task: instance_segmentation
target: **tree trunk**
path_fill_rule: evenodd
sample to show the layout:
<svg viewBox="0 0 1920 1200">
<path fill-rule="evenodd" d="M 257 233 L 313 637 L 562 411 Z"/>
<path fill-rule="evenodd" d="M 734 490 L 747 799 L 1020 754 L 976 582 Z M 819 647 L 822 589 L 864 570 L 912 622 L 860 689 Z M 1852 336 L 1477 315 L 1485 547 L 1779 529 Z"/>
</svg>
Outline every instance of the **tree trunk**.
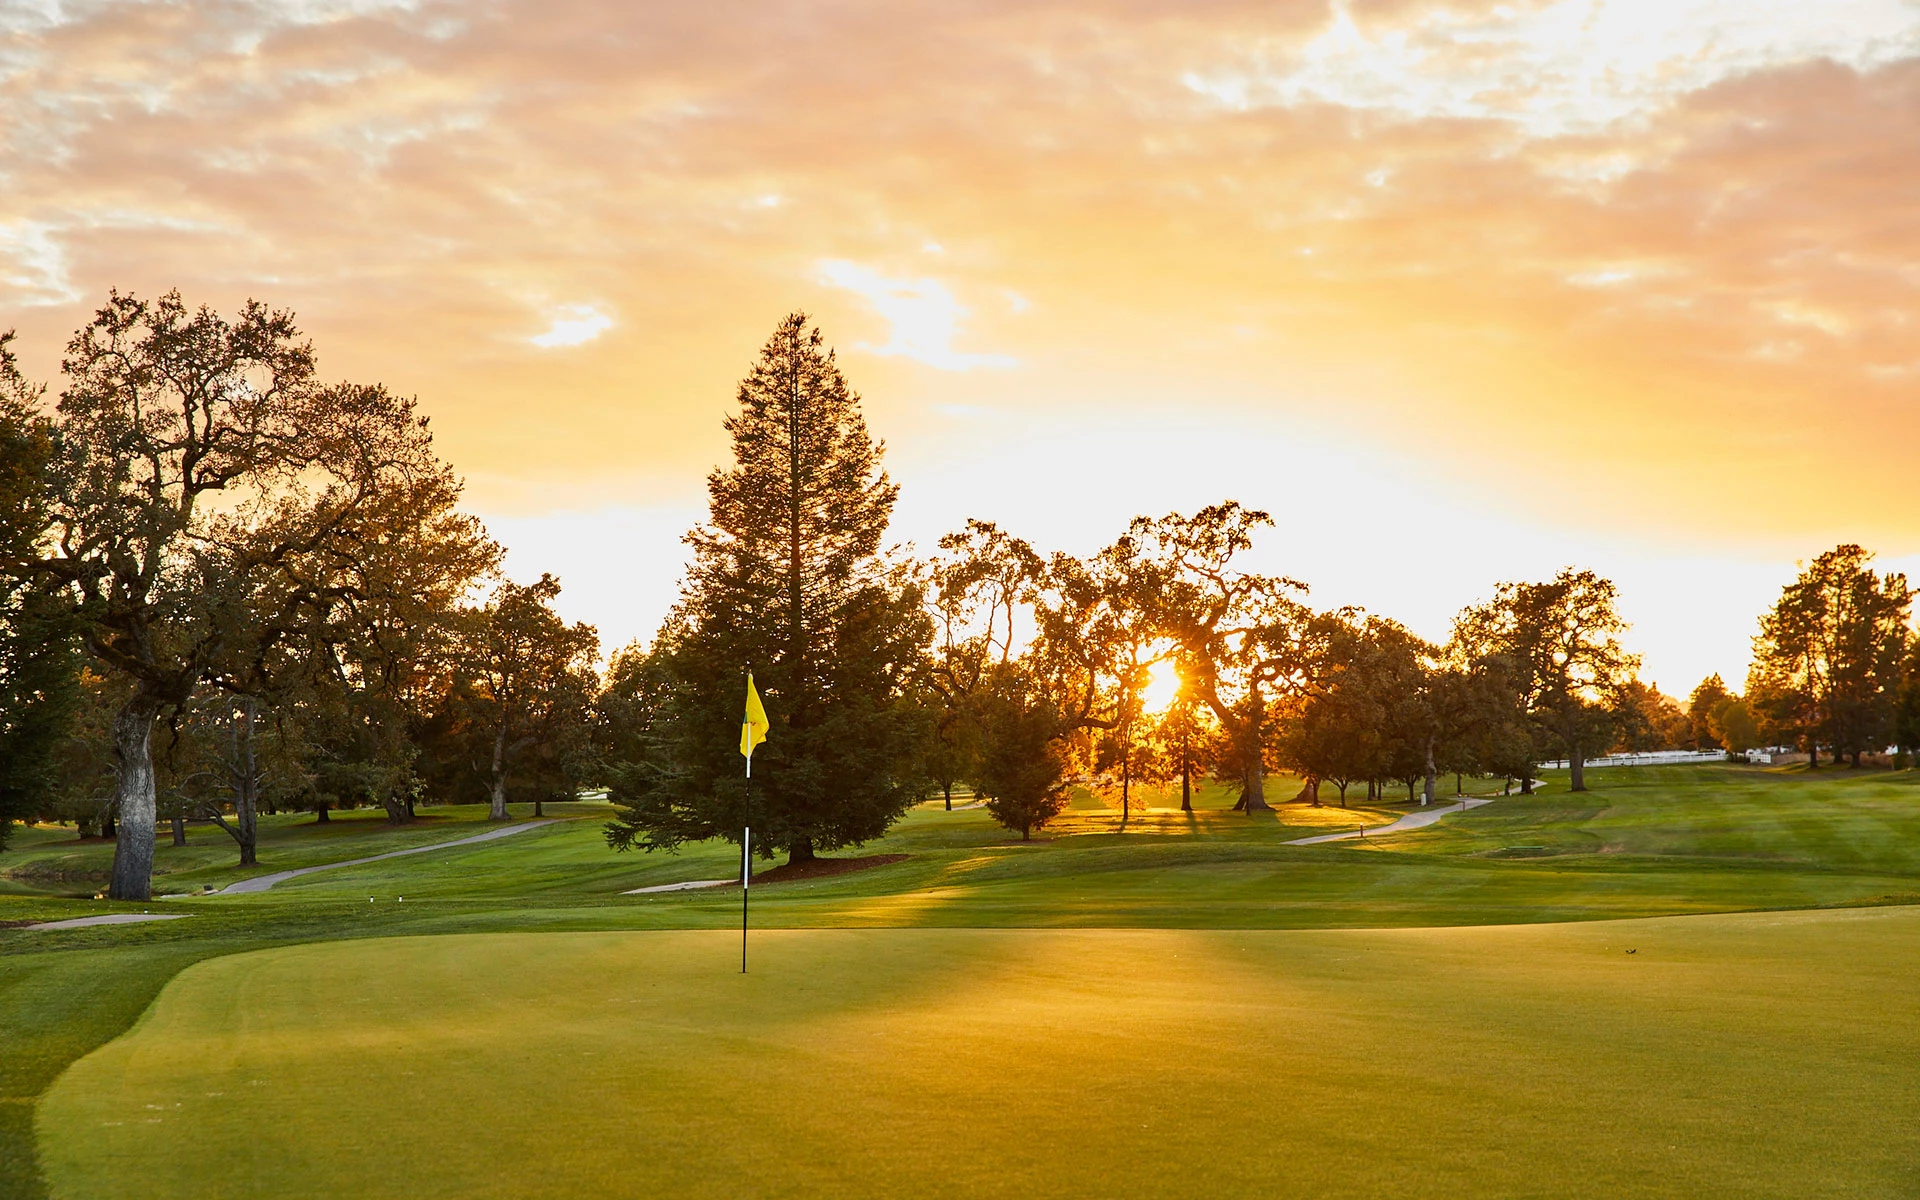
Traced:
<svg viewBox="0 0 1920 1200">
<path fill-rule="evenodd" d="M 176 847 L 187 845 L 185 819 L 182 813 L 176 812 L 172 818 L 172 839 L 171 844 Z"/>
<path fill-rule="evenodd" d="M 402 826 L 411 819 L 410 802 L 388 793 L 382 795 L 380 802 L 387 815 L 387 822 L 393 826 Z"/>
<path fill-rule="evenodd" d="M 1420 802 L 1422 806 L 1430 805 L 1435 798 L 1437 770 L 1434 757 L 1434 736 L 1430 734 L 1426 741 L 1424 785 Z"/>
<path fill-rule="evenodd" d="M 1462 775 L 1460 772 L 1456 772 L 1456 796 L 1463 795 L 1463 788 Z"/>
<path fill-rule="evenodd" d="M 536 794 L 534 805 L 534 817 L 539 818 L 543 817 L 543 799 L 540 795 Z"/>
<path fill-rule="evenodd" d="M 316 824 L 330 822 L 330 802 L 322 801 L 316 809 Z"/>
<path fill-rule="evenodd" d="M 241 867 L 257 864 L 257 824 L 259 781 L 254 745 L 255 704 L 250 697 L 242 701 L 244 734 L 237 749 L 238 786 L 236 790 L 236 817 Z"/>
<path fill-rule="evenodd" d="M 1529 772 L 1521 777 L 1521 795 L 1530 795 L 1534 794 L 1533 789 L 1534 780 L 1529 770 Z"/>
<path fill-rule="evenodd" d="M 107 840 L 117 840 L 117 834 L 114 810 L 114 805 L 110 803 L 108 807 L 99 816 L 99 836 Z"/>
<path fill-rule="evenodd" d="M 1570 791 L 1577 793 L 1587 791 L 1584 781 L 1584 757 L 1581 747 L 1575 742 L 1569 741 Z"/>
<path fill-rule="evenodd" d="M 1851 764 L 1853 768 L 1858 769 L 1861 765 L 1862 751 L 1856 749 L 1852 752 L 1851 759 Z"/>
<path fill-rule="evenodd" d="M 413 821 L 417 819 L 416 805 L 416 799 L 413 793 L 410 791 L 405 798 L 405 811 L 406 817 L 409 822 Z"/>
<path fill-rule="evenodd" d="M 257 805 L 251 793 L 236 805 L 236 824 L 238 828 L 238 839 L 241 866 L 257 865 Z"/>
<path fill-rule="evenodd" d="M 1123 833 L 1126 828 L 1130 817 L 1130 764 L 1123 759 L 1122 793 L 1123 811 L 1120 829 Z"/>
<path fill-rule="evenodd" d="M 1341 807 L 1345 808 L 1349 807 L 1347 799 L 1347 790 L 1351 781 L 1341 780 L 1337 785 L 1339 793 Z"/>
<path fill-rule="evenodd" d="M 1243 793 L 1246 809 L 1250 813 L 1256 811 L 1273 811 L 1264 796 L 1264 773 L 1262 765 L 1257 758 L 1243 771 Z"/>
<path fill-rule="evenodd" d="M 951 812 L 953 808 L 952 801 L 952 781 L 947 781 L 943 783 L 943 792 L 946 811 Z"/>
<path fill-rule="evenodd" d="M 1819 763 L 1818 744 L 1813 734 L 1809 733 L 1806 737 L 1809 770 L 1817 768 Z"/>
<path fill-rule="evenodd" d="M 151 729 L 158 707 L 138 695 L 115 714 L 112 732 L 116 765 L 115 805 L 119 819 L 119 829 L 108 895 L 115 900 L 149 900 L 156 833 L 155 775 L 151 755 Z"/>
<path fill-rule="evenodd" d="M 816 857 L 811 838 L 801 838 L 796 840 L 789 845 L 789 865 L 814 861 Z M 1023 841 L 1027 831 L 1023 830 Z"/>
<path fill-rule="evenodd" d="M 1410 776 L 1407 780 L 1407 800 L 1409 804 L 1413 803 L 1416 797 L 1416 787 L 1420 776 Z"/>
<path fill-rule="evenodd" d="M 1192 802 L 1190 762 L 1186 737 L 1183 732 L 1181 760 L 1182 802 L 1181 808 L 1183 812 L 1192 813 Z"/>
<path fill-rule="evenodd" d="M 508 819 L 506 796 L 506 778 L 504 768 L 506 731 L 504 721 L 495 737 L 492 758 L 492 778 L 490 794 L 490 820 L 503 821 Z"/>
</svg>

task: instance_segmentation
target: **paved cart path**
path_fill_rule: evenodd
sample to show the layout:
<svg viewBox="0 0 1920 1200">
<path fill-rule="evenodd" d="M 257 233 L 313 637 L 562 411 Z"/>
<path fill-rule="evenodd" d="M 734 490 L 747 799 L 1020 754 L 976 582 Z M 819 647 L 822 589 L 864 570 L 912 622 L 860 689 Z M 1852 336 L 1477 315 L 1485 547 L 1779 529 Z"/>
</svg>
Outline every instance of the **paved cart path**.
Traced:
<svg viewBox="0 0 1920 1200">
<path fill-rule="evenodd" d="M 732 878 L 713 880 L 698 880 L 637 888 L 620 893 L 626 895 L 633 895 L 671 892 L 739 884 L 738 876 Z"/>
<path fill-rule="evenodd" d="M 1461 812 L 1493 802 L 1494 797 L 1464 799 L 1458 803 L 1413 812 L 1388 825 L 1296 839 L 1284 844 L 1291 845 L 1312 845 L 1408 831 L 1425 827 L 1437 822 L 1447 815 Z"/>
<path fill-rule="evenodd" d="M 214 894 L 219 895 L 247 894 L 263 892 L 288 879 L 316 872 L 371 863 L 393 858 L 491 841 L 556 823 L 560 818 L 533 821 L 492 829 L 477 835 L 350 860 L 271 873 L 255 877 L 229 885 Z"/>
<path fill-rule="evenodd" d="M 117 913 L 39 923 L 22 927 L 27 930 L 53 930 L 159 921 L 184 918 L 187 914 L 147 914 Z"/>
</svg>

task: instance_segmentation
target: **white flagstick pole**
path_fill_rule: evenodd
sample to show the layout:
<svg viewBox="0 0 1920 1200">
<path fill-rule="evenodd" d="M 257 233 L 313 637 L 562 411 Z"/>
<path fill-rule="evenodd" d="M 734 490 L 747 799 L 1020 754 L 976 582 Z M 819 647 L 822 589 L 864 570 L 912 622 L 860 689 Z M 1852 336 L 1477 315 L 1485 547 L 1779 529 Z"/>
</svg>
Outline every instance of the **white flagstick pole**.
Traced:
<svg viewBox="0 0 1920 1200">
<path fill-rule="evenodd" d="M 746 756 L 746 768 L 747 790 L 746 797 L 747 811 L 743 828 L 742 855 L 742 973 L 747 973 L 748 895 L 750 888 L 751 869 L 750 854 L 750 799 L 751 753 Z"/>
</svg>

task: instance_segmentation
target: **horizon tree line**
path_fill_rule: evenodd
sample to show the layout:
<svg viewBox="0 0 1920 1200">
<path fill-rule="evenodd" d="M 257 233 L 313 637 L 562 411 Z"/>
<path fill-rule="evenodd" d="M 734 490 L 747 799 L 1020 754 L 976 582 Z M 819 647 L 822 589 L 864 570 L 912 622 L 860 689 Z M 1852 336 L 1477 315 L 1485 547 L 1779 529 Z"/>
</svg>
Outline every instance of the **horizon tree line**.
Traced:
<svg viewBox="0 0 1920 1200">
<path fill-rule="evenodd" d="M 1088 557 L 1043 552 L 997 523 L 971 519 L 923 557 L 886 541 L 897 490 L 833 352 L 801 312 L 782 320 L 739 389 L 726 425 L 734 461 L 709 475 L 710 517 L 686 537 L 694 554 L 677 603 L 650 644 L 620 648 L 602 668 L 597 632 L 555 614 L 556 577 L 521 586 L 499 576 L 501 549 L 458 503 L 461 487 L 413 402 L 378 385 L 324 384 L 290 314 L 249 302 L 232 321 L 169 294 L 151 302 L 116 293 L 68 344 L 57 398 L 25 378 L 0 335 L 0 842 L 14 819 L 63 819 L 116 840 L 111 897 L 148 897 L 159 821 L 212 820 L 255 862 L 259 813 L 372 805 L 404 824 L 423 800 L 485 802 L 493 819 L 604 786 L 615 806 L 610 846 L 669 850 L 754 825 L 762 854 L 799 861 L 878 837 L 914 803 L 966 789 L 1023 839 L 1057 819 L 1076 785 L 1111 795 L 1127 828 L 1139 787 L 1179 783 L 1190 810 L 1195 778 L 1232 781 L 1243 812 L 1271 810 L 1270 778 L 1288 772 L 1295 802 L 1385 798 L 1389 784 L 1428 804 L 1445 774 L 1502 777 L 1531 792 L 1539 761 L 1566 757 L 1572 789 L 1585 790 L 1584 760 L 1619 747 L 1747 748 L 1770 740 L 1853 761 L 1920 736 L 1920 652 L 1904 577 L 1873 572 L 1861 547 L 1845 545 L 1814 560 L 1762 620 L 1744 697 L 1710 676 L 1681 705 L 1638 679 L 1611 581 L 1572 567 L 1541 583 L 1507 582 L 1457 616 L 1442 644 L 1357 608 L 1313 609 L 1303 582 L 1246 568 L 1246 555 L 1273 516 L 1233 501 L 1132 522 Z M 752 668 L 775 723 L 749 792 L 734 742 L 747 669 Z M 1164 705 L 1149 704 L 1150 685 L 1172 669 L 1179 687 Z"/>
</svg>

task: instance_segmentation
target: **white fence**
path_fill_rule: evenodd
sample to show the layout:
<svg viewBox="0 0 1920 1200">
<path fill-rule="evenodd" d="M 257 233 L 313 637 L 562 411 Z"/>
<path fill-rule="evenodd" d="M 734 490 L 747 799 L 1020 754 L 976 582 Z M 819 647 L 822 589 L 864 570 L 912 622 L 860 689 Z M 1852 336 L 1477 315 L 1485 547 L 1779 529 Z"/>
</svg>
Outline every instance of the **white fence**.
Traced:
<svg viewBox="0 0 1920 1200">
<path fill-rule="evenodd" d="M 1727 761 L 1729 756 L 1725 750 L 1707 751 L 1665 751 L 1609 755 L 1585 759 L 1584 766 L 1589 768 L 1685 764 L 1686 763 Z M 1565 759 L 1537 764 L 1540 770 L 1569 769 L 1570 763 Z M 1751 760 L 1751 753 L 1741 756 Z"/>
</svg>

